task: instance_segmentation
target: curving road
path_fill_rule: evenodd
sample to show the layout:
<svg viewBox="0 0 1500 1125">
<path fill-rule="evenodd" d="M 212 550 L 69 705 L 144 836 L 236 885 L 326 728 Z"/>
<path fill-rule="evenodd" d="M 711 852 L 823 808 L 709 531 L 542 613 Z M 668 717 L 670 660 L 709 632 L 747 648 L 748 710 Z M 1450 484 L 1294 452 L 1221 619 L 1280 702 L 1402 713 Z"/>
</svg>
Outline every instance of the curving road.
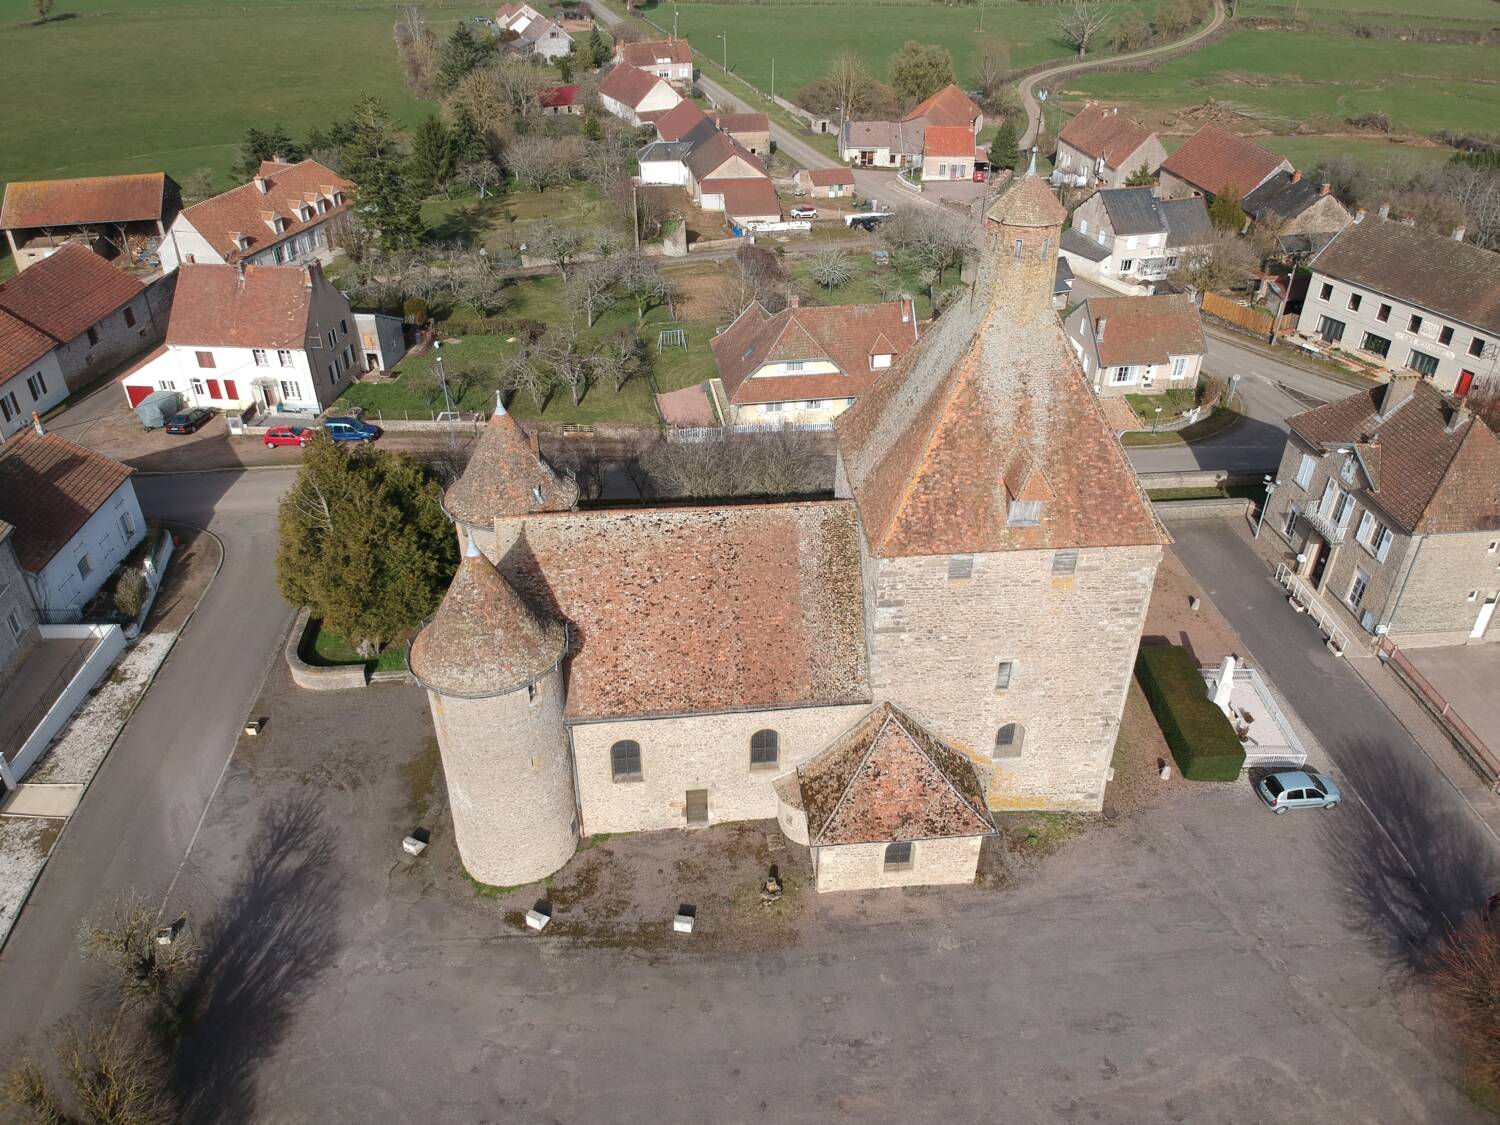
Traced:
<svg viewBox="0 0 1500 1125">
<path fill-rule="evenodd" d="M 1105 66 L 1150 59 L 1175 53 L 1181 49 L 1199 43 L 1213 34 L 1227 21 L 1228 16 L 1223 0 L 1214 0 L 1214 15 L 1209 24 L 1184 39 L 1125 54 L 1090 60 L 1086 59 L 1049 68 L 1026 77 L 1017 85 L 1028 120 L 1027 129 L 1020 142 L 1020 148 L 1028 148 L 1037 136 L 1041 122 L 1040 105 L 1035 92 L 1038 85 L 1046 84 L 1053 79 Z"/>
</svg>

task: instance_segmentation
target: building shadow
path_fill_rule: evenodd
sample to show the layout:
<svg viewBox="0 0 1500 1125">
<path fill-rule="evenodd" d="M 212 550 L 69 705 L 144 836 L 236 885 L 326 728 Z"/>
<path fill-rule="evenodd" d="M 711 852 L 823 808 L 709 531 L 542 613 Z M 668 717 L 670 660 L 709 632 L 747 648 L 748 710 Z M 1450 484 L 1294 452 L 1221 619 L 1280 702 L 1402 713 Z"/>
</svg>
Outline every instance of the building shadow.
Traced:
<svg viewBox="0 0 1500 1125">
<path fill-rule="evenodd" d="M 224 898 L 222 909 L 205 927 L 202 959 L 186 992 L 187 1030 L 173 1058 L 173 1084 L 184 1122 L 248 1122 L 254 1120 L 258 1068 L 274 1055 L 316 979 L 333 963 L 341 946 L 339 915 L 343 880 L 334 834 L 316 797 L 301 797 L 279 802 L 264 813 L 244 856 L 242 871 Z"/>
</svg>

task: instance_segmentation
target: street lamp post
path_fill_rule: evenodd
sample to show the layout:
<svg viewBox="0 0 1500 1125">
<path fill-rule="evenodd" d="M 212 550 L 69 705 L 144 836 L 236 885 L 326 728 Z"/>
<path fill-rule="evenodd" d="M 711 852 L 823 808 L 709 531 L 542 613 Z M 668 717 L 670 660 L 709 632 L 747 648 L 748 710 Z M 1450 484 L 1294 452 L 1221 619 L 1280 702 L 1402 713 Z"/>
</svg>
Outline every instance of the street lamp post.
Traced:
<svg viewBox="0 0 1500 1125">
<path fill-rule="evenodd" d="M 728 74 L 727 59 L 727 31 L 716 34 L 717 38 L 721 39 L 723 46 L 723 69 L 726 75 Z"/>
<path fill-rule="evenodd" d="M 1265 492 L 1258 521 L 1252 538 L 1258 538 L 1268 509 L 1271 496 L 1279 485 L 1279 479 L 1273 480 L 1271 475 L 1264 476 Z"/>
<path fill-rule="evenodd" d="M 1157 429 L 1159 425 L 1159 418 L 1163 407 L 1157 406 L 1154 408 L 1153 433 L 1157 432 Z"/>
<path fill-rule="evenodd" d="M 1048 90 L 1044 88 L 1038 91 L 1039 109 L 1039 118 L 1037 136 L 1038 143 L 1045 132 L 1046 125 L 1045 114 L 1045 106 L 1048 99 Z"/>
<path fill-rule="evenodd" d="M 441 353 L 441 344 L 438 340 L 434 342 L 435 367 L 443 394 L 450 432 L 452 430 L 454 421 L 453 407 L 445 374 L 443 359 Z"/>
</svg>

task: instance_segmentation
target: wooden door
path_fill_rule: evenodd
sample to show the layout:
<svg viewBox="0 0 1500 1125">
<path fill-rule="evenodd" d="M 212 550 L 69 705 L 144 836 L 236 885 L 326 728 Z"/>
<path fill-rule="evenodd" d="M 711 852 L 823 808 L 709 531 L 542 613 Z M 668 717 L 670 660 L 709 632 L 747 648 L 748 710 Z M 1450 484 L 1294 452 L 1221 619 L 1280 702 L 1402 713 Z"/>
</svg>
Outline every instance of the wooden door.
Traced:
<svg viewBox="0 0 1500 1125">
<path fill-rule="evenodd" d="M 690 825 L 706 825 L 708 821 L 708 789 L 696 789 L 686 791 L 686 822 Z"/>
</svg>

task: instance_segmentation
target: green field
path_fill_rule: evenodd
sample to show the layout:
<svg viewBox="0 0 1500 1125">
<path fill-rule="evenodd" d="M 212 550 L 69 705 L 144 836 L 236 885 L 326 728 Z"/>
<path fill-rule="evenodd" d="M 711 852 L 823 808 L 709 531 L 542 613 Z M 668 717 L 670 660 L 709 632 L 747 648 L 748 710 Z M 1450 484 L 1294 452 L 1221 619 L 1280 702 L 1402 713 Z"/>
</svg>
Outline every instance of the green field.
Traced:
<svg viewBox="0 0 1500 1125">
<path fill-rule="evenodd" d="M 1391 26 L 1405 26 L 1417 23 L 1446 25 L 1460 27 L 1471 23 L 1486 27 L 1495 24 L 1494 0 L 1430 0 L 1415 11 L 1413 5 L 1402 6 L 1401 0 L 1240 0 L 1237 13 L 1241 18 L 1274 17 L 1334 22 L 1342 21 Z"/>
<path fill-rule="evenodd" d="M 224 185 L 246 127 L 280 122 L 296 135 L 345 113 L 362 93 L 380 94 L 403 123 L 413 124 L 431 108 L 405 93 L 392 39 L 393 5 L 383 0 L 240 0 L 228 5 L 179 0 L 61 0 L 49 24 L 30 26 L 30 0 L 0 0 L 0 58 L 5 58 L 5 112 L 0 120 L 0 181 L 165 170 L 180 181 L 202 167 L 216 171 Z M 427 3 L 429 22 L 440 36 L 469 14 L 493 11 L 493 5 Z"/>
</svg>

